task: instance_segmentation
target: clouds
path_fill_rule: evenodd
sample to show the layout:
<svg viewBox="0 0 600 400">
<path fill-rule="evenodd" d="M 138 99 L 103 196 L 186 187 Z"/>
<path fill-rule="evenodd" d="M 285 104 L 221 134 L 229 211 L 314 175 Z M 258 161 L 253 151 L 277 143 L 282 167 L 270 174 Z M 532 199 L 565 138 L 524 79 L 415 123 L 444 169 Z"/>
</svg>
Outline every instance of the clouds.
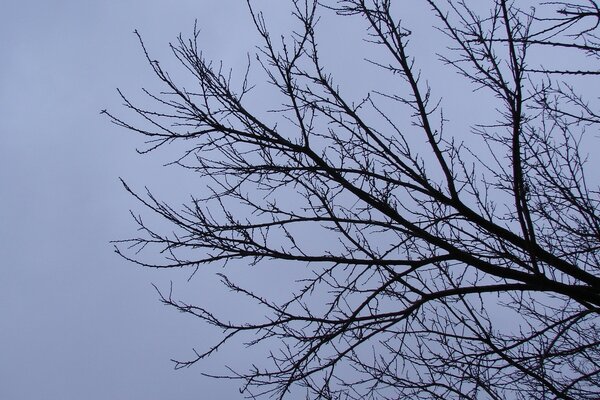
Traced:
<svg viewBox="0 0 600 400">
<path fill-rule="evenodd" d="M 132 399 L 196 398 L 210 392 L 212 398 L 231 398 L 238 391 L 199 377 L 199 371 L 172 371 L 171 356 L 189 351 L 198 338 L 198 331 L 161 307 L 149 282 L 166 282 L 172 278 L 133 267 L 114 256 L 109 241 L 125 234 L 131 227 L 127 210 L 133 203 L 117 182 L 120 175 L 143 182 L 151 169 L 160 169 L 160 164 L 137 158 L 134 149 L 139 139 L 123 133 L 98 114 L 102 108 L 120 106 L 115 86 L 134 91 L 152 80 L 132 31 L 138 27 L 161 58 L 178 32 L 190 30 L 196 17 L 200 21 L 227 14 L 227 7 L 219 4 L 198 6 L 196 1 L 178 1 L 176 6 L 164 1 L 134 2 L 23 1 L 6 4 L 1 17 L 0 70 L 0 234 L 0 353 L 0 397 L 10 399 Z"/>
</svg>

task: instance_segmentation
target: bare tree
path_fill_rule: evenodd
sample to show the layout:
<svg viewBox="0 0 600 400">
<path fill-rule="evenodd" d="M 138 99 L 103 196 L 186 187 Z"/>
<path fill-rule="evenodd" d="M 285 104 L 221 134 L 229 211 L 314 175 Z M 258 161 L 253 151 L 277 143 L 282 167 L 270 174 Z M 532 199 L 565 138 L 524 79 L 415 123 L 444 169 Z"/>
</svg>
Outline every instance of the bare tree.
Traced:
<svg viewBox="0 0 600 400">
<path fill-rule="evenodd" d="M 264 17 L 248 1 L 250 15 L 263 42 L 256 57 L 259 72 L 285 101 L 268 116 L 250 109 L 255 72 L 250 67 L 238 86 L 229 72 L 205 59 L 197 44 L 198 29 L 191 39 L 180 38 L 171 51 L 194 79 L 193 89 L 185 90 L 143 48 L 149 63 L 167 90 L 150 96 L 157 103 L 154 109 L 141 109 L 123 96 L 126 107 L 145 118 L 146 126 L 109 114 L 115 123 L 149 138 L 145 153 L 181 140 L 187 150 L 174 162 L 203 178 L 205 196 L 196 195 L 180 208 L 125 186 L 145 207 L 172 226 L 155 231 L 134 213 L 141 236 L 116 242 L 119 255 L 146 267 L 199 269 L 206 264 L 243 260 L 255 266 L 273 259 L 306 271 L 305 277 L 284 302 L 266 298 L 222 276 L 224 287 L 265 309 L 263 321 L 227 321 L 204 306 L 188 304 L 159 291 L 162 301 L 223 331 L 222 340 L 195 354 L 189 361 L 176 361 L 176 369 L 196 364 L 232 341 L 248 340 L 250 346 L 266 344 L 273 349 L 255 369 L 231 372 L 248 396 L 285 398 L 296 387 L 311 398 L 510 399 L 600 399 L 600 229 L 598 177 L 587 154 L 596 145 L 600 117 L 597 106 L 600 6 L 593 0 L 541 2 L 534 8 L 524 2 L 433 0 L 407 3 L 385 0 L 291 1 L 300 28 L 281 40 L 271 37 Z M 466 97 L 493 94 L 487 124 L 474 118 L 469 132 L 449 132 L 440 91 L 430 88 L 411 53 L 411 20 L 403 21 L 403 8 L 424 4 L 438 22 L 428 35 L 452 44 L 437 49 L 442 67 L 457 70 Z M 387 77 L 387 91 L 373 90 L 358 102 L 347 97 L 327 69 L 318 45 L 319 17 L 323 12 L 336 18 L 352 18 L 367 27 L 366 41 L 383 52 L 380 59 L 368 60 Z M 317 246 L 308 236 L 328 240 L 329 246 Z M 477 12 L 484 2 L 489 10 Z"/>
</svg>

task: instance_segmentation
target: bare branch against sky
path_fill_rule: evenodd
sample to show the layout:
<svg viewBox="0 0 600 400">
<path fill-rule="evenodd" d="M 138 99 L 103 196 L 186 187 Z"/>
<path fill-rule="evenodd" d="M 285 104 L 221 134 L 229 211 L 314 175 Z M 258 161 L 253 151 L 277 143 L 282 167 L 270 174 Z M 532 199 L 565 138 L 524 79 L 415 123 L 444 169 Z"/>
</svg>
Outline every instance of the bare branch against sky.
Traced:
<svg viewBox="0 0 600 400">
<path fill-rule="evenodd" d="M 399 1 L 380 0 L 304 1 L 235 0 L 159 2 L 41 2 L 27 0 L 9 3 L 1 13 L 0 118 L 0 229 L 2 260 L 0 271 L 0 399 L 230 399 L 235 397 L 354 399 L 364 398 L 599 399 L 598 308 L 600 302 L 598 261 L 600 238 L 598 159 L 598 2 L 590 0 L 560 1 L 447 0 Z M 120 237 L 116 243 L 117 258 L 106 243 Z M 165 312 L 159 301 L 183 314 Z M 108 107 L 108 118 L 97 111 Z"/>
<path fill-rule="evenodd" d="M 600 228 L 598 179 L 586 163 L 590 145 L 597 145 L 598 111 L 596 93 L 587 87 L 597 82 L 599 46 L 597 32 L 600 11 L 595 1 L 541 3 L 534 7 L 501 0 L 481 2 L 425 1 L 422 5 L 434 26 L 416 26 L 400 4 L 388 0 L 323 2 L 290 1 L 295 22 L 283 36 L 271 31 L 270 18 L 249 2 L 249 13 L 261 40 L 257 55 L 249 57 L 247 70 L 234 72 L 203 55 L 199 29 L 190 37 L 181 36 L 170 50 L 189 75 L 185 81 L 173 78 L 139 38 L 147 60 L 164 89 L 159 93 L 147 93 L 155 104 L 144 108 L 122 95 L 126 107 L 141 119 L 134 123 L 122 112 L 108 114 L 114 123 L 147 137 L 143 155 L 173 144 L 181 153 L 172 162 L 197 179 L 182 207 L 125 181 L 123 186 L 143 207 L 132 214 L 140 234 L 116 243 L 116 252 L 129 261 L 151 268 L 188 268 L 193 275 L 214 265 L 225 266 L 220 279 L 232 302 L 254 303 L 262 318 L 241 313 L 224 316 L 211 301 L 192 303 L 176 299 L 170 289 L 158 290 L 162 302 L 223 332 L 220 340 L 201 344 L 191 358 L 175 361 L 176 369 L 197 365 L 206 372 L 213 354 L 233 343 L 246 343 L 256 356 L 250 366 L 221 375 L 238 380 L 245 395 L 295 399 L 303 392 L 310 398 L 457 398 L 488 399 L 531 398 L 594 399 L 600 397 L 598 312 L 600 305 Z M 321 49 L 320 27 L 338 19 L 363 27 L 370 52 L 361 65 L 349 65 L 355 81 L 371 82 L 374 87 L 360 95 L 350 92 L 331 70 L 331 53 Z M 428 51 L 438 54 L 437 69 L 453 71 L 459 93 L 453 93 L 421 70 L 422 63 L 411 41 L 420 34 L 428 35 Z M 293 268 L 302 271 L 296 281 L 274 281 L 279 292 L 253 288 L 230 270 L 241 263 L 268 283 L 271 269 Z M 485 114 L 444 112 L 446 102 L 472 102 L 472 97 L 484 102 Z M 273 91 L 269 104 L 254 92 Z M 350 40 L 341 33 L 336 41 Z"/>
</svg>

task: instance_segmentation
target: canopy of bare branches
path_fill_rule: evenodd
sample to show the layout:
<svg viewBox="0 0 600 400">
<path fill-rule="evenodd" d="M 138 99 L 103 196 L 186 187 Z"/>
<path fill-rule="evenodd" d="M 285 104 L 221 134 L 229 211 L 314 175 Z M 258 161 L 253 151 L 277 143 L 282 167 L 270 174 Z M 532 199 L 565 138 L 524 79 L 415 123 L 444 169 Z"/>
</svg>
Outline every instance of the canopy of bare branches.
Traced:
<svg viewBox="0 0 600 400">
<path fill-rule="evenodd" d="M 124 186 L 145 208 L 169 225 L 156 231 L 134 212 L 140 236 L 116 242 L 118 254 L 146 267 L 200 269 L 244 259 L 259 275 L 261 262 L 276 260 L 307 272 L 284 301 L 269 299 L 236 283 L 235 276 L 223 276 L 222 283 L 236 295 L 263 308 L 263 320 L 226 320 L 203 304 L 186 304 L 161 291 L 162 301 L 221 330 L 223 339 L 176 363 L 177 368 L 198 364 L 234 340 L 272 349 L 248 371 L 231 371 L 247 396 L 283 398 L 299 389 L 309 398 L 340 399 L 464 399 L 600 399 L 600 226 L 598 176 L 587 156 L 598 144 L 599 32 L 600 10 L 595 0 L 575 0 L 571 2 L 441 1 L 341 0 L 343 1 L 289 1 L 299 27 L 284 38 L 270 36 L 269 21 L 249 3 L 249 12 L 262 42 L 245 75 L 231 76 L 229 70 L 204 58 L 198 43 L 198 31 L 189 39 L 182 37 L 172 46 L 173 54 L 189 72 L 189 81 L 176 82 L 140 43 L 165 91 L 150 95 L 157 107 L 141 108 L 124 96 L 126 108 L 142 116 L 147 123 L 135 123 L 120 114 L 108 114 L 115 123 L 148 137 L 147 153 L 181 140 L 187 150 L 173 162 L 196 173 L 205 186 L 184 205 L 166 204 L 156 195 Z M 348 98 L 326 66 L 327 55 L 319 52 L 319 15 L 351 20 L 365 30 L 367 43 L 381 51 L 382 58 L 366 60 L 386 81 L 387 91 L 373 90 L 361 99 Z M 497 102 L 489 105 L 487 123 L 473 119 L 469 132 L 454 132 L 444 124 L 454 116 L 445 114 L 443 90 L 430 85 L 411 49 L 411 21 L 403 19 L 403 6 L 426 8 L 438 23 L 428 31 L 441 68 L 454 70 L 466 97 L 488 94 Z M 265 81 L 285 100 L 266 120 L 251 100 L 255 81 Z M 309 236 L 331 244 L 319 247 Z"/>
</svg>

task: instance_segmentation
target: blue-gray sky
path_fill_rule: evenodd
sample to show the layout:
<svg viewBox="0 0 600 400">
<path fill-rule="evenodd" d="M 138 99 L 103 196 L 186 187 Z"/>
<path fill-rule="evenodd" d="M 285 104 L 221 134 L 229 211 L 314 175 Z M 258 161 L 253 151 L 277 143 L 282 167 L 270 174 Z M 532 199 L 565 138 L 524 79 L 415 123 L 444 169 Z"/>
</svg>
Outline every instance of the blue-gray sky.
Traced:
<svg viewBox="0 0 600 400">
<path fill-rule="evenodd" d="M 201 377 L 198 368 L 174 372 L 169 358 L 188 355 L 191 348 L 200 342 L 203 332 L 176 313 L 170 312 L 160 305 L 150 282 L 164 283 L 173 278 L 134 267 L 115 256 L 108 241 L 132 232 L 128 209 L 135 205 L 118 184 L 119 175 L 141 185 L 152 182 L 145 178 L 160 171 L 160 163 L 137 157 L 134 148 L 141 141 L 110 124 L 99 112 L 103 108 L 120 109 L 116 86 L 135 94 L 143 86 L 151 86 L 153 80 L 132 30 L 139 29 L 160 59 L 167 51 L 167 45 L 180 32 L 190 32 L 196 17 L 206 33 L 207 45 L 218 59 L 222 51 L 235 53 L 232 41 L 238 40 L 248 26 L 244 1 L 132 1 L 25 0 L 3 2 L 0 13 L 0 257 L 0 398 L 14 400 L 47 399 L 226 399 L 240 397 L 235 386 Z M 224 363 L 225 354 L 214 363 Z"/>
</svg>

